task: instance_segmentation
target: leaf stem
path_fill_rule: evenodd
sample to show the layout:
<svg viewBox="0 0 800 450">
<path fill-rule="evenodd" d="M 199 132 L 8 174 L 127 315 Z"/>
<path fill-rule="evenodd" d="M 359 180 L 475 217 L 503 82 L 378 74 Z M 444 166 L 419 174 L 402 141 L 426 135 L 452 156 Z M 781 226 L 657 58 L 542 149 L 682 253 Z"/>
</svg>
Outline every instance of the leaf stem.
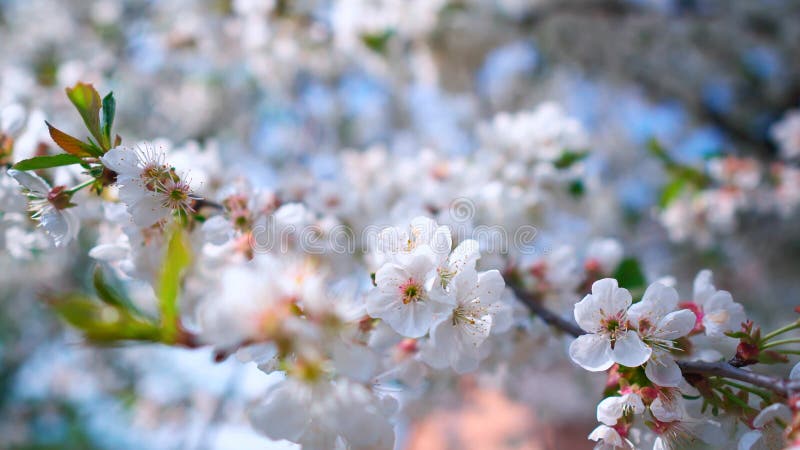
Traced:
<svg viewBox="0 0 800 450">
<path fill-rule="evenodd" d="M 758 396 L 766 402 L 770 402 L 770 395 L 767 391 L 759 389 L 755 387 L 743 384 L 724 378 L 719 378 L 722 382 L 730 386 L 749 392 Z"/>
<path fill-rule="evenodd" d="M 77 192 L 86 187 L 92 185 L 95 181 L 94 177 L 82 183 L 71 188 L 66 190 L 66 191 L 69 195 L 73 195 Z"/>
<path fill-rule="evenodd" d="M 786 338 L 788 339 L 776 340 L 772 341 L 762 345 L 761 350 L 766 349 L 785 344 L 798 343 L 800 343 L 800 338 Z"/>
<path fill-rule="evenodd" d="M 800 321 L 796 321 L 792 323 L 775 330 L 767 334 L 762 338 L 762 342 L 766 342 L 773 338 L 792 330 L 800 328 Z"/>
</svg>

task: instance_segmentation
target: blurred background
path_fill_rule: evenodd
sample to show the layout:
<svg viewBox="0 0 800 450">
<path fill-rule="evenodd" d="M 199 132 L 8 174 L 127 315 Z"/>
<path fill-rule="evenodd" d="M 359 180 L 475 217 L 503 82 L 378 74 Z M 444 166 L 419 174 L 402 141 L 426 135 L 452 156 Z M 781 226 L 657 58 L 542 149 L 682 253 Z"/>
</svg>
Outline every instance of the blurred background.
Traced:
<svg viewBox="0 0 800 450">
<path fill-rule="evenodd" d="M 81 125 L 63 91 L 78 81 L 91 82 L 103 93 L 113 89 L 117 102 L 117 130 L 128 142 L 159 138 L 164 145 L 187 148 L 194 159 L 217 155 L 260 184 L 274 186 L 281 168 L 295 163 L 315 167 L 342 150 L 382 145 L 397 154 L 414 155 L 425 147 L 453 155 L 467 155 L 481 146 L 476 127 L 500 112 L 531 110 L 544 101 L 557 101 L 586 127 L 593 156 L 587 162 L 620 219 L 591 225 L 621 239 L 627 252 L 640 257 L 650 278 L 674 274 L 683 294 L 699 268 L 713 268 L 717 286 L 729 290 L 763 326 L 784 322 L 800 296 L 800 230 L 794 210 L 780 216 L 743 211 L 733 225 L 706 242 L 675 239 L 653 211 L 670 176 L 648 147 L 655 138 L 675 162 L 700 168 L 709 157 L 723 155 L 751 158 L 764 166 L 786 159 L 772 130 L 800 100 L 800 2 L 793 0 L 197 0 L 0 0 L 0 111 L 19 104 L 25 111 L 24 129 L 15 131 L 15 160 L 33 155 L 48 138 L 44 118 L 74 133 Z M 86 285 L 90 266 L 86 252 L 95 239 L 85 231 L 78 240 L 84 251 L 20 251 L 4 227 L 0 268 L 0 449 L 290 449 L 290 444 L 271 442 L 250 431 L 243 411 L 272 381 L 257 369 L 231 360 L 215 365 L 210 351 L 151 347 L 88 348 L 39 301 L 43 291 Z M 515 394 L 479 387 L 467 376 L 449 390 L 456 394 L 401 425 L 403 446 L 414 449 L 467 448 L 591 448 L 585 437 L 594 426 L 594 409 L 586 407 L 585 392 L 597 391 L 603 380 L 586 376 L 577 390 L 569 361 L 555 357 L 518 379 Z"/>
</svg>

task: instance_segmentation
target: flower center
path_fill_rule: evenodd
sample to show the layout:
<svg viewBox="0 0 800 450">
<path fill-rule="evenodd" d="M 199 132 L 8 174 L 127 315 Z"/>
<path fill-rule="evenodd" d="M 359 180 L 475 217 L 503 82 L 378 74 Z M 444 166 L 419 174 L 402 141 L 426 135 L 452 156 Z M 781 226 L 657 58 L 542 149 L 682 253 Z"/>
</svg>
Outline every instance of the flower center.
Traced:
<svg viewBox="0 0 800 450">
<path fill-rule="evenodd" d="M 145 188 L 151 191 L 157 191 L 160 186 L 170 179 L 168 166 L 152 163 L 148 163 L 142 170 L 140 177 Z"/>
<path fill-rule="evenodd" d="M 181 181 L 177 181 L 169 180 L 163 187 L 164 191 L 161 198 L 163 206 L 175 210 L 183 211 L 184 212 L 193 211 L 192 203 L 195 198 L 192 195 L 190 187 L 188 183 Z"/>
<path fill-rule="evenodd" d="M 420 284 L 416 280 L 410 279 L 401 285 L 400 288 L 403 304 L 407 304 L 419 301 L 423 299 L 424 290 Z"/>
<path fill-rule="evenodd" d="M 66 186 L 56 186 L 48 193 L 47 200 L 53 207 L 59 210 L 62 210 L 74 205 L 70 203 L 71 198 L 71 194 L 66 191 Z"/>
<path fill-rule="evenodd" d="M 452 324 L 455 326 L 459 324 L 464 324 L 475 325 L 476 321 L 473 314 L 470 314 L 464 307 L 458 306 L 453 312 Z"/>
<path fill-rule="evenodd" d="M 601 326 L 601 331 L 608 336 L 611 342 L 613 348 L 617 335 L 626 332 L 629 324 L 627 320 L 625 311 L 621 311 L 611 315 L 607 315 L 603 314 L 603 317 L 600 322 Z"/>
</svg>

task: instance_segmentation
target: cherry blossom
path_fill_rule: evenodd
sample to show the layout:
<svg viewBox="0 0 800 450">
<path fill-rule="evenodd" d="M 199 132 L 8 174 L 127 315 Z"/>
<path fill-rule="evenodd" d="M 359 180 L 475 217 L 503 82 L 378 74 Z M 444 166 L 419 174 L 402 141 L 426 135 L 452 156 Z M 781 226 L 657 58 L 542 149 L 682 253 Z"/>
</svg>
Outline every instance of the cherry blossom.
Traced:
<svg viewBox="0 0 800 450">
<path fill-rule="evenodd" d="M 426 334 L 439 315 L 445 313 L 451 306 L 452 300 L 446 297 L 437 296 L 432 289 L 436 279 L 436 255 L 425 246 L 417 251 L 402 264 L 388 262 L 375 273 L 375 288 L 367 298 L 367 311 L 370 316 L 384 320 L 396 331 L 406 337 L 420 337 Z"/>
<path fill-rule="evenodd" d="M 738 330 L 745 319 L 745 314 L 742 305 L 734 302 L 732 296 L 729 292 L 716 289 L 713 284 L 711 271 L 705 270 L 698 273 L 694 281 L 693 299 L 696 306 L 698 324 L 701 324 L 706 335 L 714 337 L 724 337 L 725 332 Z"/>
<path fill-rule="evenodd" d="M 28 208 L 32 218 L 36 220 L 43 229 L 52 237 L 54 244 L 58 247 L 66 245 L 77 236 L 80 227 L 78 218 L 69 208 L 75 205 L 71 204 L 71 193 L 67 191 L 65 186 L 59 186 L 52 188 L 44 179 L 33 173 L 11 169 L 7 173 L 18 182 L 28 199 Z"/>
<path fill-rule="evenodd" d="M 479 361 L 485 357 L 482 346 L 491 333 L 495 313 L 504 307 L 500 300 L 505 284 L 499 272 L 495 270 L 478 273 L 470 268 L 459 273 L 452 281 L 455 292 L 456 303 L 452 311 L 431 328 L 431 350 L 423 359 L 434 367 L 449 366 L 460 373 L 476 370 Z"/>
<path fill-rule="evenodd" d="M 696 319 L 694 313 L 687 309 L 676 310 L 678 303 L 678 293 L 674 288 L 658 283 L 653 283 L 646 290 L 641 301 L 628 308 L 628 318 L 639 333 L 643 340 L 652 350 L 650 359 L 645 367 L 645 372 L 650 380 L 661 386 L 677 387 L 682 378 L 681 372 L 674 360 L 672 353 L 678 349 L 673 341 L 689 334 L 694 327 Z"/>
<path fill-rule="evenodd" d="M 587 370 L 594 371 L 606 370 L 616 363 L 631 367 L 641 366 L 651 357 L 652 349 L 643 342 L 636 329 L 628 320 L 628 310 L 632 301 L 629 291 L 623 288 L 619 288 L 616 280 L 607 278 L 592 283 L 592 292 L 575 305 L 574 314 L 576 322 L 587 334 L 580 336 L 570 344 L 569 353 L 574 362 Z"/>
<path fill-rule="evenodd" d="M 147 144 L 135 149 L 124 147 L 117 147 L 106 153 L 101 159 L 105 165 L 116 173 L 116 183 L 119 187 L 120 200 L 125 203 L 135 223 L 142 227 L 148 227 L 162 220 L 174 211 L 186 213 L 192 210 L 192 203 L 195 199 L 188 182 L 182 179 L 165 161 L 165 153 Z"/>
</svg>

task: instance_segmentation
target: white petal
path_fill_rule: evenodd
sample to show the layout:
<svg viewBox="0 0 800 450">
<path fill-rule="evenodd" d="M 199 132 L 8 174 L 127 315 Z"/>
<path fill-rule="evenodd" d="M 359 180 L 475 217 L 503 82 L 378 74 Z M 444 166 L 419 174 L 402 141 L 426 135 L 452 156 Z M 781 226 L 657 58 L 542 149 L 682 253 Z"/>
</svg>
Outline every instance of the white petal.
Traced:
<svg viewBox="0 0 800 450">
<path fill-rule="evenodd" d="M 654 440 L 653 450 L 672 450 L 672 446 L 670 444 L 667 440 L 660 436 L 659 436 Z"/>
<path fill-rule="evenodd" d="M 384 294 L 374 289 L 367 299 L 367 311 L 370 316 L 384 320 L 390 327 L 403 336 L 417 338 L 425 335 L 436 318 L 437 314 L 444 312 L 447 306 L 440 303 L 428 300 L 416 301 L 404 304 L 399 294 L 391 295 Z"/>
<path fill-rule="evenodd" d="M 489 336 L 492 324 L 492 316 L 487 314 L 482 316 L 470 316 L 471 322 L 460 321 L 455 327 L 458 333 L 459 340 L 461 344 L 461 350 L 464 354 L 471 355 L 477 355 L 480 346 Z"/>
<path fill-rule="evenodd" d="M 628 331 L 623 334 L 617 336 L 614 347 L 612 351 L 612 356 L 614 361 L 622 365 L 629 367 L 636 367 L 643 364 L 650 358 L 652 351 L 650 347 L 643 343 L 638 334 L 634 331 Z"/>
<path fill-rule="evenodd" d="M 474 268 L 475 263 L 480 256 L 479 243 L 472 239 L 467 239 L 459 244 L 453 251 L 448 260 L 449 270 L 459 272 L 466 267 L 470 267 Z"/>
<path fill-rule="evenodd" d="M 369 381 L 375 373 L 379 363 L 378 358 L 375 353 L 368 347 L 362 345 L 350 344 L 339 341 L 333 345 L 333 360 L 334 366 L 338 372 L 356 381 L 365 382 Z"/>
<path fill-rule="evenodd" d="M 753 449 L 756 445 L 762 438 L 762 432 L 758 430 L 752 430 L 743 434 L 739 439 L 737 450 L 749 450 Z"/>
<path fill-rule="evenodd" d="M 285 439 L 296 442 L 304 432 L 311 419 L 309 415 L 309 402 L 304 401 L 303 393 L 296 390 L 303 388 L 297 385 L 300 383 L 284 380 L 272 388 L 267 394 L 263 402 L 254 409 L 250 415 L 251 422 L 256 429 L 272 439 Z"/>
<path fill-rule="evenodd" d="M 431 338 L 421 346 L 421 356 L 424 362 L 434 368 L 441 369 L 445 368 L 451 365 L 451 355 L 457 351 L 458 345 L 454 328 L 452 325 L 452 316 L 448 316 L 447 318 L 439 322 L 431 328 L 430 333 Z"/>
<path fill-rule="evenodd" d="M 693 297 L 695 302 L 702 306 L 707 298 L 711 296 L 716 290 L 716 289 L 712 281 L 712 272 L 709 270 L 703 270 L 697 274 L 693 284 Z"/>
<path fill-rule="evenodd" d="M 221 245 L 228 241 L 233 236 L 234 230 L 229 220 L 221 216 L 215 216 L 205 221 L 201 227 L 207 241 L 212 244 L 217 245 Z"/>
<path fill-rule="evenodd" d="M 624 311 L 631 305 L 632 299 L 628 290 L 623 288 L 619 288 L 617 280 L 610 278 L 595 281 L 592 286 L 592 295 L 597 298 L 603 309 L 609 314 L 619 311 Z"/>
<path fill-rule="evenodd" d="M 165 207 L 153 196 L 145 196 L 136 203 L 129 205 L 129 211 L 135 223 L 139 226 L 145 228 L 153 225 L 165 217 L 170 213 L 170 209 Z"/>
<path fill-rule="evenodd" d="M 623 410 L 626 403 L 622 397 L 616 396 L 604 398 L 597 406 L 597 413 L 596 411 L 597 421 L 609 426 L 614 426 L 623 414 Z"/>
<path fill-rule="evenodd" d="M 491 311 L 493 318 L 491 333 L 494 334 L 501 334 L 507 332 L 515 324 L 514 305 L 513 303 L 515 300 L 510 290 L 505 290 L 498 302 L 494 303 L 491 307 Z"/>
<path fill-rule="evenodd" d="M 686 308 L 682 310 L 675 311 L 668 314 L 657 324 L 656 337 L 663 339 L 673 340 L 685 336 L 690 333 L 696 323 L 696 317 L 694 313 Z"/>
<path fill-rule="evenodd" d="M 404 270 L 412 277 L 417 280 L 423 282 L 430 282 L 435 279 L 437 265 L 430 251 L 427 247 L 417 249 L 410 258 L 406 260 L 403 266 Z M 432 282 L 430 286 L 426 286 L 429 288 L 432 286 Z"/>
<path fill-rule="evenodd" d="M 703 309 L 703 324 L 709 336 L 721 336 L 728 331 L 734 331 L 740 329 L 741 323 L 747 319 L 742 305 L 733 301 L 732 295 L 726 291 L 717 291 L 706 299 Z"/>
<path fill-rule="evenodd" d="M 796 379 L 800 378 L 800 362 L 798 362 L 798 363 L 794 365 L 790 373 L 789 378 L 792 379 Z"/>
<path fill-rule="evenodd" d="M 763 409 L 753 420 L 753 426 L 757 428 L 761 428 L 774 420 L 779 419 L 785 423 L 789 423 L 793 417 L 791 411 L 785 404 L 779 403 L 775 403 Z"/>
<path fill-rule="evenodd" d="M 473 301 L 474 299 L 482 297 L 478 291 L 479 281 L 479 274 L 472 268 L 467 268 L 457 274 L 452 280 L 450 284 L 451 290 L 455 292 L 456 303 L 461 304 Z"/>
<path fill-rule="evenodd" d="M 129 247 L 125 245 L 115 244 L 101 244 L 92 248 L 89 252 L 89 256 L 94 259 L 107 262 L 111 262 L 118 261 L 127 257 L 130 251 Z"/>
<path fill-rule="evenodd" d="M 615 429 L 605 425 L 600 425 L 589 434 L 588 439 L 598 442 L 601 441 L 608 446 L 614 446 L 611 448 L 628 448 L 622 438 Z"/>
<path fill-rule="evenodd" d="M 34 173 L 33 172 L 21 171 L 13 169 L 10 169 L 6 172 L 17 181 L 21 186 L 40 197 L 45 198 L 47 197 L 50 191 L 50 187 L 46 181 Z"/>
<path fill-rule="evenodd" d="M 25 125 L 26 113 L 24 107 L 18 103 L 11 103 L 0 110 L 0 133 L 15 136 L 22 130 Z"/>
<path fill-rule="evenodd" d="M 57 247 L 65 246 L 74 238 L 78 230 L 77 218 L 69 211 L 63 210 L 58 210 L 52 207 L 47 207 L 42 212 L 40 220 L 40 224 L 51 237 Z"/>
<path fill-rule="evenodd" d="M 683 420 L 685 415 L 682 409 L 679 402 L 664 402 L 661 397 L 657 397 L 650 405 L 650 411 L 656 419 L 662 422 L 671 422 Z"/>
<path fill-rule="evenodd" d="M 611 367 L 614 363 L 611 352 L 610 341 L 605 337 L 595 334 L 586 334 L 576 338 L 570 345 L 569 352 L 571 359 L 577 364 L 585 369 L 593 372 L 606 370 Z"/>
<path fill-rule="evenodd" d="M 107 168 L 122 175 L 133 176 L 138 176 L 140 171 L 139 166 L 139 154 L 134 150 L 123 147 L 117 147 L 105 153 L 100 159 Z"/>
<path fill-rule="evenodd" d="M 497 302 L 504 291 L 505 285 L 504 279 L 498 270 L 489 270 L 479 274 L 478 279 L 477 295 L 483 305 L 488 305 Z"/>
<path fill-rule="evenodd" d="M 624 253 L 622 246 L 616 239 L 595 239 L 589 246 L 586 256 L 587 260 L 596 260 L 600 265 L 602 272 L 607 274 L 612 272 L 616 269 L 623 257 Z"/>
<path fill-rule="evenodd" d="M 582 300 L 575 304 L 573 312 L 575 320 L 580 327 L 585 331 L 592 333 L 600 330 L 600 324 L 603 317 L 602 313 L 603 309 L 597 297 L 592 294 L 587 294 Z"/>
<path fill-rule="evenodd" d="M 402 283 L 406 282 L 410 276 L 404 268 L 398 265 L 391 263 L 386 263 L 375 273 L 375 282 L 379 291 L 387 293 L 394 293 Z"/>
<path fill-rule="evenodd" d="M 633 305 L 628 311 L 629 317 L 634 323 L 638 323 L 642 319 L 647 319 L 653 326 L 670 312 L 676 309 L 678 301 L 678 293 L 674 288 L 655 282 L 648 287 L 641 301 Z"/>
<path fill-rule="evenodd" d="M 660 386 L 667 387 L 677 387 L 683 379 L 681 371 L 677 364 L 671 356 L 664 355 L 657 359 L 651 359 L 647 364 L 645 368 L 645 373 L 648 379 Z"/>
</svg>

